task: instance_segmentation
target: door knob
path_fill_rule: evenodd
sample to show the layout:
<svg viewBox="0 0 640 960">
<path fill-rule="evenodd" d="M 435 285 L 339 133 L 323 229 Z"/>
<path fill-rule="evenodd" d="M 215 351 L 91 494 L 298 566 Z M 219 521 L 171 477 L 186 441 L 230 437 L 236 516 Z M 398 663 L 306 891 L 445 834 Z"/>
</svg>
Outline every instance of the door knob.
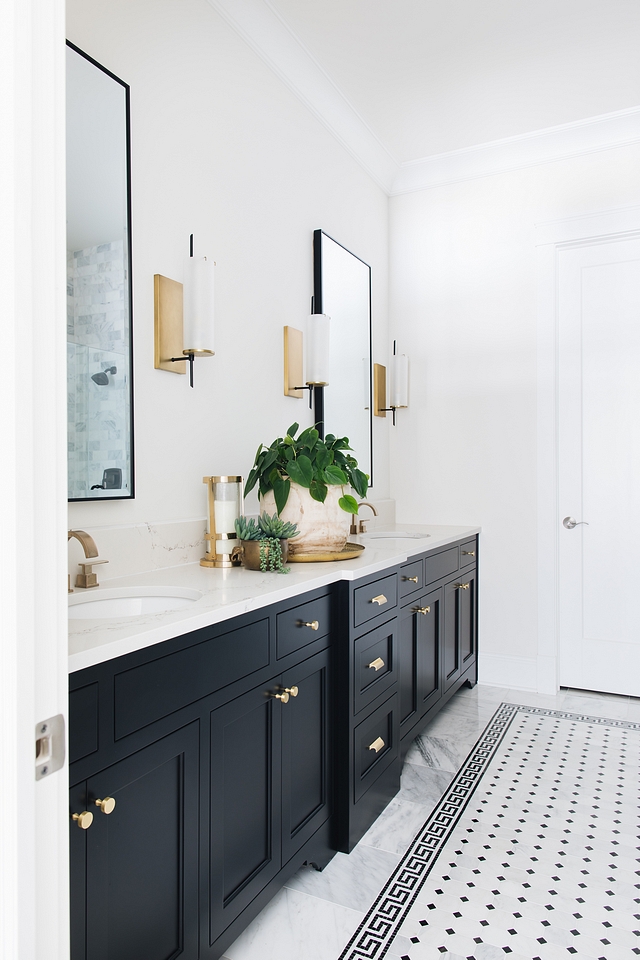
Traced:
<svg viewBox="0 0 640 960">
<path fill-rule="evenodd" d="M 575 526 L 583 524 L 585 525 L 589 525 L 589 523 L 585 521 L 576 521 L 572 516 L 567 516 L 562 521 L 563 525 L 566 529 L 571 530 L 575 528 Z"/>
<path fill-rule="evenodd" d="M 80 813 L 75 813 L 72 815 L 72 819 L 77 822 L 78 827 L 83 830 L 87 830 L 91 825 L 93 821 L 93 813 L 89 811 L 84 811 Z"/>
<path fill-rule="evenodd" d="M 115 808 L 116 804 L 115 798 L 107 796 L 103 799 L 96 799 L 95 804 L 100 810 L 104 814 L 108 815 L 112 813 Z"/>
</svg>

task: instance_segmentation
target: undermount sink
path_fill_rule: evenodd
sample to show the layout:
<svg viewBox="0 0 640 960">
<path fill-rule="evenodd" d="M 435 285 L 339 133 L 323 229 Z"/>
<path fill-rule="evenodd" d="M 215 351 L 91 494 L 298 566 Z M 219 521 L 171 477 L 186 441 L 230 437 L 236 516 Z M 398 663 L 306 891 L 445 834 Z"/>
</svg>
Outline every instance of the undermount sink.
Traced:
<svg viewBox="0 0 640 960">
<path fill-rule="evenodd" d="M 398 531 L 377 530 L 367 533 L 361 534 L 362 539 L 372 540 L 379 539 L 423 539 L 427 538 L 431 535 L 429 534 L 407 531 Z"/>
<path fill-rule="evenodd" d="M 171 612 L 185 608 L 202 597 L 202 593 L 193 589 L 177 587 L 151 587 L 101 589 L 97 596 L 87 592 L 70 594 L 68 600 L 69 606 L 68 619 L 101 619 L 139 616 Z"/>
</svg>

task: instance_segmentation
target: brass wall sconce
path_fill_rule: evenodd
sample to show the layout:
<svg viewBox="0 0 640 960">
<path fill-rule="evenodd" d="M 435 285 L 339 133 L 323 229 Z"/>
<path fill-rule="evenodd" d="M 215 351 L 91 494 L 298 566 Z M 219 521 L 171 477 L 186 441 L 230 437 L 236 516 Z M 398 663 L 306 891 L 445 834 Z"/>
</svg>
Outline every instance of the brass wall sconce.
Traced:
<svg viewBox="0 0 640 960">
<path fill-rule="evenodd" d="M 193 234 L 190 238 L 190 257 L 185 261 L 184 284 L 158 274 L 154 275 L 154 368 L 185 375 L 187 359 L 189 363 L 190 385 L 193 388 L 193 364 L 196 357 L 209 357 L 214 355 L 214 274 L 215 262 L 205 257 L 193 257 Z"/>
<path fill-rule="evenodd" d="M 289 397 L 302 398 L 305 390 L 309 390 L 309 405 L 311 409 L 314 388 L 328 386 L 329 379 L 330 318 L 324 314 L 312 314 L 308 317 L 306 341 L 301 330 L 288 326 L 284 326 L 284 394 Z M 306 359 L 306 382 L 304 376 L 304 363 Z"/>
<path fill-rule="evenodd" d="M 387 412 L 392 412 L 393 425 L 396 426 L 396 409 L 408 408 L 408 356 L 396 354 L 396 341 L 394 341 L 394 351 L 391 363 L 391 376 L 390 405 L 386 407 L 386 366 L 374 363 L 373 385 L 374 389 L 374 416 L 385 418 Z"/>
</svg>

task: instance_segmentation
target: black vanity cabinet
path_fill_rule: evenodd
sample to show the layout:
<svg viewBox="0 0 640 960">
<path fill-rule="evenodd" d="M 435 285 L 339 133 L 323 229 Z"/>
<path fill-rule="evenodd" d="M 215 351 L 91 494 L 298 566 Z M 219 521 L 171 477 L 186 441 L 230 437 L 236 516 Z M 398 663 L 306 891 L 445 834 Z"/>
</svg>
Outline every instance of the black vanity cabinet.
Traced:
<svg viewBox="0 0 640 960">
<path fill-rule="evenodd" d="M 477 563 L 478 541 L 474 538 L 430 552 L 401 566 L 399 573 L 402 610 L 400 614 L 399 641 L 400 672 L 399 681 L 401 750 L 402 758 L 415 737 L 454 693 L 465 683 L 473 685 L 477 682 Z"/>
<path fill-rule="evenodd" d="M 326 589 L 252 614 L 141 650 L 70 675 L 70 819 L 72 960 L 150 960 L 218 958 L 285 881 L 306 861 L 321 868 L 331 859 L 332 747 L 330 684 L 331 598 Z M 93 813 L 93 821 L 85 830 L 86 812 Z"/>
<path fill-rule="evenodd" d="M 322 870 L 337 850 L 351 851 L 399 789 L 402 759 L 413 739 L 462 684 L 477 682 L 477 541 L 475 537 L 426 551 L 408 562 L 353 581 L 342 581 L 71 674 L 69 704 L 71 899 L 71 960 L 217 960 L 291 875 L 307 862 Z"/>
</svg>

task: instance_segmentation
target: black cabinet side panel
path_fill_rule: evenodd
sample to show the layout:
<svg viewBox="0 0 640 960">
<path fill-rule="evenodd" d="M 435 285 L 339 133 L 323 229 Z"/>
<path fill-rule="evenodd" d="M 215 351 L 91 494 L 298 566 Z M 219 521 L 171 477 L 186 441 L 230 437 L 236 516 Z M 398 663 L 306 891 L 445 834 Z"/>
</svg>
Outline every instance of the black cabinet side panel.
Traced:
<svg viewBox="0 0 640 960">
<path fill-rule="evenodd" d="M 98 699 L 99 685 L 97 681 L 73 690 L 69 694 L 69 764 L 90 755 L 98 750 L 99 741 L 98 736 Z"/>
</svg>

